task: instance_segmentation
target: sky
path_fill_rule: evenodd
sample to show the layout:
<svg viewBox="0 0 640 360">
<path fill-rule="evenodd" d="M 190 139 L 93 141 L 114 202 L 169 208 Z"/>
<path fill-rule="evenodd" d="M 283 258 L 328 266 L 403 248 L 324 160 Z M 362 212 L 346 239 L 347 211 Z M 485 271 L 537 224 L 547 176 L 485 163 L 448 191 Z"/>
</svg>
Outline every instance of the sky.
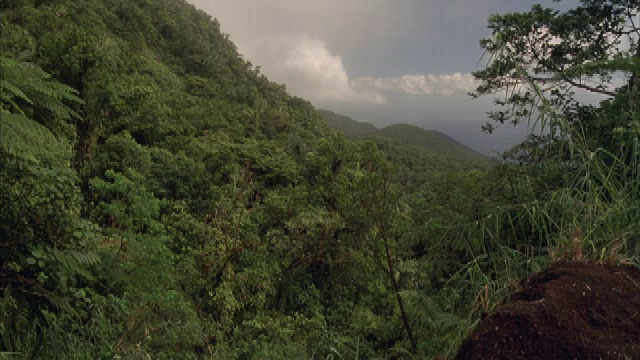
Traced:
<svg viewBox="0 0 640 360">
<path fill-rule="evenodd" d="M 395 123 L 406 123 L 444 132 L 476 150 L 489 154 L 505 150 L 523 139 L 527 131 L 526 125 L 516 128 L 504 125 L 492 135 L 481 133 L 481 126 L 488 121 L 486 113 L 493 108 L 491 98 L 472 99 L 468 94 L 477 84 L 471 73 L 483 68 L 483 52 L 479 45 L 480 39 L 491 35 L 486 22 L 491 14 L 529 10 L 534 3 L 558 7 L 550 0 L 531 1 L 527 0 L 186 0 L 219 20 L 223 32 L 228 34 L 242 55 L 271 80 L 285 85 L 289 93 L 310 100 L 317 108 L 328 109 L 380 127 Z M 575 4 L 577 0 L 564 0 L 560 6 Z"/>
</svg>

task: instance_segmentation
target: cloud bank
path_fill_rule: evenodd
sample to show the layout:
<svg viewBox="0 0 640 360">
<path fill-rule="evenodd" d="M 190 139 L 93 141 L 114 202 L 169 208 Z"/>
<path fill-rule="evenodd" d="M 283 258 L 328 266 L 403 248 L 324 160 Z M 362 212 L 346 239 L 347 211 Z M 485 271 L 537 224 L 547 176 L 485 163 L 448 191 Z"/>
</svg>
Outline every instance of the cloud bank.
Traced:
<svg viewBox="0 0 640 360">
<path fill-rule="evenodd" d="M 457 72 L 452 74 L 418 74 L 379 78 L 371 77 L 364 77 L 353 81 L 354 87 L 361 89 L 366 89 L 375 90 L 383 92 L 390 92 L 401 93 L 418 96 L 428 96 L 432 95 L 451 96 L 458 94 L 465 94 L 473 90 L 477 87 L 478 83 L 472 74 L 468 73 L 464 74 Z"/>
<path fill-rule="evenodd" d="M 451 74 L 415 74 L 392 77 L 375 77 L 371 76 L 354 79 L 348 74 L 341 56 L 331 53 L 326 42 L 306 34 L 286 34 L 270 40 L 267 44 L 252 51 L 262 59 L 268 59 L 268 63 L 273 64 L 264 72 L 273 80 L 287 84 L 288 91 L 319 104 L 334 103 L 346 103 L 380 105 L 389 104 L 387 94 L 396 94 L 416 96 L 442 96 L 465 95 L 478 85 L 472 74 L 455 73 Z"/>
</svg>

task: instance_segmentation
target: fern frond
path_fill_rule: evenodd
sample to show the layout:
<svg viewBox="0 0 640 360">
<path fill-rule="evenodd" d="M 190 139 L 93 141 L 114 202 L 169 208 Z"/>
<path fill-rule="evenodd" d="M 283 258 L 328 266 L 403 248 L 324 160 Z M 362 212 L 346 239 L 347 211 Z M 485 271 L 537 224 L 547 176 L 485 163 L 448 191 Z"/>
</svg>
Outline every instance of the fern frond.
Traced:
<svg viewBox="0 0 640 360">
<path fill-rule="evenodd" d="M 34 104 L 28 97 L 25 93 L 11 83 L 3 79 L 0 79 L 0 101 L 10 104 L 9 105 L 6 110 L 12 111 L 12 110 L 20 114 L 24 115 L 24 113 L 18 104 L 15 102 L 14 97 L 29 104 Z"/>
<path fill-rule="evenodd" d="M 70 251 L 69 254 L 72 257 L 80 264 L 84 266 L 95 266 L 100 262 L 100 258 L 97 252 L 86 252 L 74 251 Z"/>
<path fill-rule="evenodd" d="M 70 314 L 75 317 L 79 318 L 80 317 L 78 313 L 71 304 L 68 299 L 64 297 L 58 296 L 52 293 L 47 293 L 47 300 L 58 310 L 62 312 Z"/>
<path fill-rule="evenodd" d="M 46 72 L 34 64 L 23 62 L 0 56 L 0 107 L 11 113 L 25 115 L 27 107 L 45 110 L 54 115 L 57 121 L 64 121 L 81 117 L 66 104 L 70 103 L 82 104 L 83 100 L 78 95 L 76 90 L 64 84 L 57 82 Z M 43 119 L 33 119 L 38 121 Z"/>
<path fill-rule="evenodd" d="M 44 126 L 19 114 L 14 114 L 4 110 L 0 110 L 0 151 L 4 152 L 21 159 L 38 162 L 44 159 L 59 160 L 68 159 L 70 155 L 70 147 L 63 142 L 57 139 L 51 131 Z"/>
<path fill-rule="evenodd" d="M 19 105 L 12 100 L 14 99 L 9 98 L 5 99 L 1 99 L 5 102 L 4 103 L 0 109 L 1 110 L 9 110 L 14 109 L 14 111 L 18 113 L 18 114 L 26 117 L 26 114 L 23 113 Z"/>
<path fill-rule="evenodd" d="M 90 267 L 94 266 L 100 263 L 100 258 L 98 253 L 92 251 L 62 250 L 54 249 L 50 251 L 50 255 L 59 265 L 65 269 L 67 274 L 79 275 L 87 279 L 92 279 L 93 275 L 89 272 Z"/>
<path fill-rule="evenodd" d="M 93 266 L 97 265 L 100 261 L 99 255 L 95 252 L 91 252 L 73 251 L 74 250 L 66 251 L 54 250 L 53 254 L 56 259 L 63 264 L 66 268 L 70 269 L 77 269 L 81 267 L 86 267 Z"/>
</svg>

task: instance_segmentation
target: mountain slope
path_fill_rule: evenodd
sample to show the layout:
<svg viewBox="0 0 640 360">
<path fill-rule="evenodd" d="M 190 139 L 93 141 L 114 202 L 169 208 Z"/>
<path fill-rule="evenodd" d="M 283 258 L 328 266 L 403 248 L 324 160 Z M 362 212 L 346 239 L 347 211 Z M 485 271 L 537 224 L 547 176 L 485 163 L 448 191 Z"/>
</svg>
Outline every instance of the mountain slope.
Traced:
<svg viewBox="0 0 640 360">
<path fill-rule="evenodd" d="M 401 143 L 418 147 L 426 151 L 436 153 L 453 160 L 476 161 L 482 163 L 488 162 L 492 159 L 471 149 L 447 135 L 438 131 L 432 130 L 427 130 L 414 125 L 402 124 L 394 124 L 381 129 L 376 134 L 396 141 Z"/>
<path fill-rule="evenodd" d="M 414 125 L 402 124 L 395 124 L 379 129 L 369 123 L 357 121 L 349 117 L 334 113 L 328 110 L 320 110 L 321 115 L 330 128 L 352 139 L 370 138 L 374 139 L 379 138 L 391 141 L 389 145 L 399 146 L 410 152 L 425 151 L 420 157 L 437 158 L 442 165 L 454 168 L 470 168 L 483 167 L 491 163 L 492 159 L 471 149 L 447 135 L 435 130 L 427 130 Z"/>
<path fill-rule="evenodd" d="M 332 129 L 344 133 L 349 138 L 354 139 L 368 136 L 377 133 L 378 129 L 372 124 L 364 122 L 359 122 L 349 117 L 335 113 L 331 111 L 322 109 L 318 111 L 322 116 L 327 125 Z"/>
</svg>

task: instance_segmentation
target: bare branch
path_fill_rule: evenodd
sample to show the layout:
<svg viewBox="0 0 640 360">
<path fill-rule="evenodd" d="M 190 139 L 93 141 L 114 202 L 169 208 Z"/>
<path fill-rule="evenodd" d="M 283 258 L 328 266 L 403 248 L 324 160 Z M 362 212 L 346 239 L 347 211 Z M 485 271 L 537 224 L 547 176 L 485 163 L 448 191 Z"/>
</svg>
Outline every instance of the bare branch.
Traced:
<svg viewBox="0 0 640 360">
<path fill-rule="evenodd" d="M 636 27 L 636 26 L 633 19 L 633 15 L 630 10 L 630 9 L 627 8 L 626 10 L 627 16 L 631 24 L 632 30 L 635 31 L 638 36 L 640 36 L 640 29 Z"/>
<path fill-rule="evenodd" d="M 614 92 L 594 87 L 584 84 L 575 81 L 567 77 L 561 75 L 561 79 L 566 82 L 576 87 L 584 89 L 593 92 L 614 97 L 618 94 Z"/>
</svg>

